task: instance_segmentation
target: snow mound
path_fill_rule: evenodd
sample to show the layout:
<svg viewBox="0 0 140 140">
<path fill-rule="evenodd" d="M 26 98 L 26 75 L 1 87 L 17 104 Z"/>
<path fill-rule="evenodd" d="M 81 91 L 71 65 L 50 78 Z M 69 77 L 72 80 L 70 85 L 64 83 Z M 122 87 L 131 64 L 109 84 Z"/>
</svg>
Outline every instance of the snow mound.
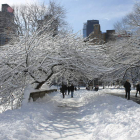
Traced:
<svg viewBox="0 0 140 140">
<path fill-rule="evenodd" d="M 71 98 L 68 94 L 63 100 L 61 92 L 55 92 L 48 94 L 43 98 L 39 99 L 35 102 L 28 103 L 26 107 L 19 109 L 11 111 L 10 110 L 0 114 L 0 133 L 1 131 L 0 139 L 5 140 L 51 140 L 57 139 L 58 140 L 73 140 L 77 139 L 82 140 L 136 140 L 140 139 L 140 120 L 139 116 L 140 110 L 139 105 L 132 101 L 128 100 L 118 97 L 107 94 L 107 90 L 99 90 L 98 92 L 92 91 L 87 91 L 83 89 L 74 92 L 74 98 Z M 29 86 L 24 92 L 28 92 L 32 89 Z M 113 92 L 118 92 L 117 88 Z"/>
</svg>

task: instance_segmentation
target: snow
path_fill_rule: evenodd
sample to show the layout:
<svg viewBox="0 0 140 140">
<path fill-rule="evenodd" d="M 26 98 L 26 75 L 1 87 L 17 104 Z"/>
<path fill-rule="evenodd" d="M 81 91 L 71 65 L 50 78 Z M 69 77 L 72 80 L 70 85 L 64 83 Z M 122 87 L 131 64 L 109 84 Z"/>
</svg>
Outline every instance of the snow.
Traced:
<svg viewBox="0 0 140 140">
<path fill-rule="evenodd" d="M 22 108 L 24 106 L 27 106 L 30 94 L 30 93 L 34 91 L 34 89 L 29 85 L 25 88 L 24 93 L 22 104 Z"/>
<path fill-rule="evenodd" d="M 43 98 L 39 99 L 35 102 L 24 102 L 24 106 L 19 109 L 9 110 L 0 114 L 0 140 L 136 140 L 140 139 L 140 116 L 139 118 L 140 110 L 140 105 L 130 100 L 127 100 L 123 98 L 111 95 L 110 93 L 124 94 L 124 89 L 114 89 L 116 88 L 108 89 L 101 89 L 97 92 L 93 91 L 88 91 L 83 88 L 74 92 L 74 98 L 70 98 L 70 95 L 66 95 L 66 98 L 63 99 L 61 94 L 59 91 L 48 94 Z M 29 87 L 24 91 L 28 94 Z M 136 90 L 133 90 L 131 95 L 133 96 Z"/>
</svg>

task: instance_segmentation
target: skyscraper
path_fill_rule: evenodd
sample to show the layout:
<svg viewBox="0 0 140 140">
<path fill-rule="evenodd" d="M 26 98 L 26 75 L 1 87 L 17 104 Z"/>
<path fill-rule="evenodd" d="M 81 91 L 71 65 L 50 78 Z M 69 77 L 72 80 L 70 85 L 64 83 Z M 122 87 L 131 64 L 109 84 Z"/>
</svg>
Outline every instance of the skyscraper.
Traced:
<svg viewBox="0 0 140 140">
<path fill-rule="evenodd" d="M 83 32 L 83 37 L 86 38 L 87 36 L 87 25 L 88 24 L 84 23 Z"/>
<path fill-rule="evenodd" d="M 87 23 L 84 23 L 83 32 L 83 36 L 84 38 L 90 36 L 88 35 L 94 31 L 94 24 L 99 24 L 99 20 L 87 20 Z"/>
<path fill-rule="evenodd" d="M 9 41 L 11 37 L 9 36 L 11 36 L 11 32 L 13 32 L 14 24 L 14 13 L 13 15 L 14 10 L 7 4 L 2 4 L 2 11 L 0 11 L 0 45 L 4 45 L 5 44 Z"/>
</svg>

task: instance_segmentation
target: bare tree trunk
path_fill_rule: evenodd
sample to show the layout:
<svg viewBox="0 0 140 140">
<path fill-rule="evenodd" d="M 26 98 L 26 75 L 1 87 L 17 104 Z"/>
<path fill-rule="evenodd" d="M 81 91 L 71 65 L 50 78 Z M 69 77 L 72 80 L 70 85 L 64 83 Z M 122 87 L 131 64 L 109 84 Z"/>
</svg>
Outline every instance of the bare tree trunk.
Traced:
<svg viewBox="0 0 140 140">
<path fill-rule="evenodd" d="M 46 80 L 41 82 L 34 88 L 36 89 L 40 89 L 45 82 L 47 82 L 47 81 L 53 74 L 53 72 L 51 72 L 51 74 L 46 78 L 48 79 L 44 79 Z"/>
</svg>

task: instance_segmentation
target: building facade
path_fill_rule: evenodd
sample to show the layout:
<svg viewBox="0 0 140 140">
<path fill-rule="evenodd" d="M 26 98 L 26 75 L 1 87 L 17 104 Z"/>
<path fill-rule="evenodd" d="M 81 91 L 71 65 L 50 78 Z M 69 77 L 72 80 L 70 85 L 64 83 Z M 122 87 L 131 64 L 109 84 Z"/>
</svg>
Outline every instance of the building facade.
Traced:
<svg viewBox="0 0 140 140">
<path fill-rule="evenodd" d="M 86 38 L 87 36 L 87 23 L 84 23 L 83 30 L 83 37 Z"/>
<path fill-rule="evenodd" d="M 14 20 L 14 12 L 13 14 L 14 10 L 7 4 L 2 4 L 2 11 L 0 11 L 0 45 L 4 45 L 9 42 L 9 41 L 12 37 L 12 35 L 14 31 L 14 25 L 15 27 Z"/>
<path fill-rule="evenodd" d="M 96 44 L 97 45 L 105 43 L 109 41 L 114 41 L 116 39 L 115 36 L 115 30 L 106 30 L 106 32 L 104 33 L 101 32 L 100 27 L 99 20 L 88 20 L 87 23 L 84 24 L 83 31 L 83 37 L 85 38 L 85 42 L 87 41 L 93 44 Z"/>
<path fill-rule="evenodd" d="M 101 44 L 105 43 L 106 39 L 106 34 L 101 32 L 100 28 L 100 24 L 95 24 L 94 27 L 94 31 L 88 36 L 88 40 L 90 43 L 97 44 Z"/>
<path fill-rule="evenodd" d="M 83 36 L 84 38 L 89 36 L 94 30 L 94 26 L 95 24 L 99 24 L 99 20 L 87 20 L 87 23 L 84 23 L 83 32 Z"/>
<path fill-rule="evenodd" d="M 115 36 L 115 30 L 106 30 L 106 42 L 111 41 L 115 41 L 116 37 Z"/>
</svg>

